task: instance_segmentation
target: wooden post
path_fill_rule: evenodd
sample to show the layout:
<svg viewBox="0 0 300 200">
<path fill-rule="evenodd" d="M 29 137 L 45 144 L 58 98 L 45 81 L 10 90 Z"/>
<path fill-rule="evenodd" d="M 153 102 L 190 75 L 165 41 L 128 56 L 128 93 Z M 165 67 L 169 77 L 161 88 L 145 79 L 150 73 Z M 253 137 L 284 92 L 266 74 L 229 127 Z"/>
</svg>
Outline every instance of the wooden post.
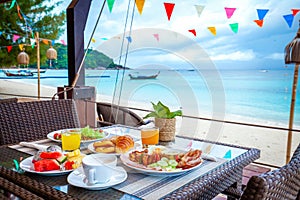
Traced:
<svg viewBox="0 0 300 200">
<path fill-rule="evenodd" d="M 292 96 L 290 110 L 289 128 L 288 135 L 287 147 L 286 158 L 286 162 L 287 164 L 290 160 L 291 155 L 292 137 L 292 132 L 291 130 L 293 129 L 294 113 L 294 112 L 296 97 L 297 86 L 298 78 L 299 64 L 296 64 L 294 71 L 294 75 L 292 91 Z"/>
<path fill-rule="evenodd" d="M 36 32 L 36 37 L 37 53 L 37 65 L 38 81 L 38 98 L 40 101 L 40 53 L 39 38 L 39 34 L 40 33 Z"/>
</svg>

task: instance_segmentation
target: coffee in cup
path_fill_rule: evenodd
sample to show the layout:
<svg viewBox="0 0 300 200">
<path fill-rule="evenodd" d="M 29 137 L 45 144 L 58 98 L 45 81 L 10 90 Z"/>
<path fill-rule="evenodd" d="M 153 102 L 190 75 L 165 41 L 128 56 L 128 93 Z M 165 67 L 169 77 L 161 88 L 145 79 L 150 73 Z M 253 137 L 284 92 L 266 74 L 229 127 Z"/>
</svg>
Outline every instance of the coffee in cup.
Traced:
<svg viewBox="0 0 300 200">
<path fill-rule="evenodd" d="M 85 156 L 82 161 L 83 170 L 86 177 L 87 183 L 89 185 L 91 185 L 99 183 L 105 183 L 109 181 L 110 179 L 114 174 L 116 170 L 117 159 L 118 158 L 114 155 L 90 154 L 92 155 Z"/>
</svg>

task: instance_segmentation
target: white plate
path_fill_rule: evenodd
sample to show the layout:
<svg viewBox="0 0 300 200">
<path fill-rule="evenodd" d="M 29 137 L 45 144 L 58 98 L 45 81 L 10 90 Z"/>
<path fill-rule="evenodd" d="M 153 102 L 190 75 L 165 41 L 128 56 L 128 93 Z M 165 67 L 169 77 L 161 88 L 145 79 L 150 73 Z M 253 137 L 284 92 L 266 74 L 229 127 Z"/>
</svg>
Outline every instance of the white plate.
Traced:
<svg viewBox="0 0 300 200">
<path fill-rule="evenodd" d="M 67 179 L 68 183 L 74 186 L 84 188 L 90 190 L 100 190 L 108 188 L 121 183 L 125 181 L 127 178 L 127 173 L 124 168 L 120 167 L 116 167 L 116 173 L 114 173 L 114 176 L 106 183 L 100 183 L 92 185 L 87 185 L 85 182 L 85 175 L 81 172 L 83 171 L 82 168 L 77 169 L 68 175 Z"/>
<path fill-rule="evenodd" d="M 118 153 L 105 153 L 97 152 L 94 147 L 93 144 L 94 143 L 92 143 L 88 145 L 88 148 L 91 152 L 99 154 L 107 154 L 114 155 L 118 156 L 122 154 Z M 134 146 L 133 148 L 129 149 L 129 151 L 132 150 L 136 149 L 142 146 L 140 145 L 142 144 L 140 144 L 136 142 L 135 141 Z"/>
<path fill-rule="evenodd" d="M 129 160 L 129 152 L 130 154 L 133 150 L 119 156 L 124 165 L 139 172 L 147 175 L 158 176 L 177 176 L 192 170 L 196 169 L 202 165 L 203 161 L 197 165 L 193 167 L 187 169 L 183 169 L 179 171 L 160 171 L 151 169 L 147 169 L 146 167 L 142 165 Z M 170 148 L 171 152 L 176 152 L 177 150 L 175 149 L 171 149 Z M 178 150 L 179 151 L 177 152 L 182 152 L 182 150 Z"/>
<path fill-rule="evenodd" d="M 61 133 L 65 131 L 72 130 L 79 130 L 82 128 L 75 128 L 71 129 L 65 129 L 54 131 L 48 134 L 47 133 L 47 138 L 53 141 L 57 142 L 61 142 L 61 140 L 54 139 L 54 134 L 57 133 Z M 98 141 L 106 138 L 110 135 L 108 132 L 104 131 L 105 137 L 97 139 L 89 140 L 81 140 L 81 143 L 86 143 Z M 101 129 L 99 128 L 94 128 L 97 129 Z"/>
<path fill-rule="evenodd" d="M 20 166 L 20 168 L 27 172 L 38 174 L 46 176 L 57 176 L 67 174 L 73 171 L 73 169 L 71 170 L 65 170 L 63 171 L 59 170 L 55 170 L 40 172 L 34 170 L 34 166 L 33 165 L 32 160 L 34 156 L 30 156 L 32 157 L 29 157 L 21 161 Z"/>
</svg>

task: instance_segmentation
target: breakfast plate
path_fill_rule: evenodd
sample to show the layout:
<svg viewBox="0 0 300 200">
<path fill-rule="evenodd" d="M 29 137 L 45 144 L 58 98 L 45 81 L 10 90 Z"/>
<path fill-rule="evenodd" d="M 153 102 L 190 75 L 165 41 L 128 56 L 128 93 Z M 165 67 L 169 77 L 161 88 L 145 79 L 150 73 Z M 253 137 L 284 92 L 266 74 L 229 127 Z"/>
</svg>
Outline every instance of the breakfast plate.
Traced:
<svg viewBox="0 0 300 200">
<path fill-rule="evenodd" d="M 82 167 L 75 170 L 68 175 L 67 180 L 69 184 L 77 187 L 84 188 L 90 190 L 102 190 L 113 186 L 119 184 L 123 182 L 127 179 L 127 173 L 124 168 L 120 167 L 116 167 L 116 171 L 109 181 L 105 183 L 99 183 L 91 185 L 89 185 L 86 183 L 85 176 L 83 173 L 83 171 Z"/>
<path fill-rule="evenodd" d="M 136 171 L 136 172 L 154 176 L 177 176 L 198 168 L 202 165 L 203 161 L 200 157 L 200 155 L 195 158 L 194 161 L 197 161 L 197 164 L 193 166 L 192 165 L 188 167 L 184 168 L 171 167 L 163 168 L 159 167 L 161 166 L 151 167 L 132 161 L 129 157 L 131 153 L 136 151 L 140 152 L 145 150 L 144 149 L 140 149 L 138 150 L 132 150 L 124 154 L 120 155 L 120 159 L 124 165 Z M 189 152 L 180 150 L 172 149 L 163 149 L 170 153 L 169 155 L 174 155 L 174 159 L 179 153 L 187 154 Z M 186 160 L 193 161 L 192 157 Z M 142 158 L 144 157 L 146 156 L 142 156 Z M 140 154 L 139 152 L 137 155 Z M 160 161 L 164 159 L 159 160 Z M 188 161 L 187 164 L 188 166 Z"/>
<path fill-rule="evenodd" d="M 70 132 L 74 131 L 77 132 L 82 131 L 83 128 L 74 128 L 70 129 L 63 129 L 51 132 L 47 134 L 47 138 L 53 141 L 57 142 L 61 142 L 61 139 L 56 139 L 55 136 L 56 134 L 60 134 L 67 131 L 72 131 Z M 95 139 L 87 139 L 81 138 L 81 143 L 88 143 L 98 141 L 106 138 L 111 134 L 105 131 L 100 128 L 93 128 L 93 130 L 98 131 L 100 131 L 100 129 L 103 133 L 103 137 Z"/>
<path fill-rule="evenodd" d="M 34 173 L 37 174 L 47 176 L 57 176 L 67 174 L 73 171 L 73 169 L 71 170 L 55 170 L 39 172 L 40 171 L 35 171 L 33 165 L 32 161 L 34 157 L 35 156 L 31 156 L 21 161 L 20 166 L 20 168 L 26 172 Z"/>
</svg>

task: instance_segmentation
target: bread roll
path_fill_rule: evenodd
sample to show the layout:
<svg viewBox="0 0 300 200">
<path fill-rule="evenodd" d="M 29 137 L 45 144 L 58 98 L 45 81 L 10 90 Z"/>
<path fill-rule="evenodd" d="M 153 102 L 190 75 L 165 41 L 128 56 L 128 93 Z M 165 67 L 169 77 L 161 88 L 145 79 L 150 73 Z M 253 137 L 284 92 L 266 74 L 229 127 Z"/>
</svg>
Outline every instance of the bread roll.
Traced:
<svg viewBox="0 0 300 200">
<path fill-rule="evenodd" d="M 101 140 L 103 141 L 98 141 L 93 143 L 94 148 L 101 147 L 114 147 L 115 145 L 109 140 Z"/>
<path fill-rule="evenodd" d="M 116 142 L 116 152 L 119 153 L 125 153 L 129 150 L 134 147 L 134 142 L 131 136 L 127 135 L 123 135 L 125 136 L 121 136 L 117 137 Z"/>
<path fill-rule="evenodd" d="M 114 146 L 112 147 L 99 147 L 95 148 L 95 151 L 101 153 L 114 153 L 115 151 L 115 147 Z"/>
</svg>

